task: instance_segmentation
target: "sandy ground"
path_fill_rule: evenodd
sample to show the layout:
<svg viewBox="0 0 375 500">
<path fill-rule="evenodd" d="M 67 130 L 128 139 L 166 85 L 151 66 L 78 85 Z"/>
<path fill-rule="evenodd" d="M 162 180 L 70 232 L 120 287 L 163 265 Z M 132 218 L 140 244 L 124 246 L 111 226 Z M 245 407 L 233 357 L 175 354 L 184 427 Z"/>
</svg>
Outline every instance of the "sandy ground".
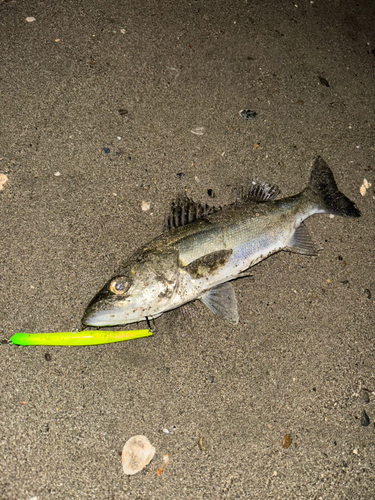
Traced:
<svg viewBox="0 0 375 500">
<path fill-rule="evenodd" d="M 374 4 L 370 0 L 352 1 L 154 1 L 0 1 L 0 174 L 8 176 L 0 195 L 0 333 L 4 343 L 0 347 L 0 500 L 89 499 L 375 499 L 374 258 L 375 115 L 374 68 Z M 86 304 L 128 254 L 161 232 L 170 200 L 184 191 L 198 201 L 223 205 L 233 200 L 233 188 L 245 178 L 254 176 L 279 185 L 284 196 L 297 193 L 306 185 L 313 159 L 321 154 L 333 169 L 339 186 L 363 211 L 360 220 L 314 216 L 306 224 L 323 251 L 316 258 L 282 252 L 255 266 L 252 279 L 241 279 L 234 284 L 239 304 L 240 323 L 234 327 L 196 303 L 187 314 L 172 312 L 155 321 L 156 334 L 150 338 L 96 347 L 16 347 L 5 343 L 13 333 L 77 330 Z M 122 471 L 119 453 L 129 436 L 145 434 L 157 450 L 157 458 L 139 474 L 128 478 Z M 239 116 L 240 109 L 256 110 L 257 118 L 248 122 Z M 171 461 L 160 477 L 155 474 L 167 452 Z M 373 184 L 364 197 L 359 193 L 364 178 Z M 369 426 L 360 425 L 363 409 L 369 417 Z M 289 448 L 282 447 L 285 434 L 292 438 Z M 142 202 L 150 203 L 150 210 L 142 211 Z M 203 126 L 203 136 L 191 133 Z"/>
</svg>

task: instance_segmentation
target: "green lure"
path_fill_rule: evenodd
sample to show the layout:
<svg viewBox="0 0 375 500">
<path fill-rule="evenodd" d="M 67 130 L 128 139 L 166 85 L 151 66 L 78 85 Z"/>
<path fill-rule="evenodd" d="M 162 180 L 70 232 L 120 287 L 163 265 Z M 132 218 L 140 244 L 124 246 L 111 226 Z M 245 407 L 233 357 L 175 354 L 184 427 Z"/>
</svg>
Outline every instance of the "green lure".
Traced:
<svg viewBox="0 0 375 500">
<path fill-rule="evenodd" d="M 138 338 L 151 336 L 153 333 L 146 329 L 142 330 L 118 331 L 111 331 L 89 330 L 77 332 L 38 333 L 16 333 L 9 339 L 10 343 L 24 346 L 33 345 L 77 346 L 94 345 L 118 342 Z"/>
</svg>

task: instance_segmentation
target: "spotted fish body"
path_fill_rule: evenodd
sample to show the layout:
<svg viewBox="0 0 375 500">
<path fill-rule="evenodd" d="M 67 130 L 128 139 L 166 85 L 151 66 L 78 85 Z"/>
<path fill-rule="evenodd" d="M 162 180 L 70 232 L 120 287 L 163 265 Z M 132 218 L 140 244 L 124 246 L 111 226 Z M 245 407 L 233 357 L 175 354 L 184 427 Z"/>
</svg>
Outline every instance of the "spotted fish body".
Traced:
<svg viewBox="0 0 375 500">
<path fill-rule="evenodd" d="M 229 281 L 245 275 L 247 270 L 273 253 L 284 250 L 315 256 L 319 248 L 311 239 L 303 223 L 306 218 L 317 213 L 327 213 L 342 216 L 360 217 L 360 213 L 355 204 L 339 191 L 330 169 L 323 159 L 319 157 L 315 160 L 307 188 L 297 195 L 278 200 L 279 189 L 274 186 L 264 183 L 252 183 L 249 190 L 244 194 L 239 202 L 217 211 L 186 200 L 174 204 L 169 222 L 169 231 L 156 238 L 133 254 L 114 276 L 91 301 L 82 320 L 85 325 L 96 326 L 120 325 L 158 317 L 164 312 L 174 309 L 188 302 L 199 299 L 213 311 L 236 323 L 238 319 L 237 304 L 233 288 Z"/>
</svg>

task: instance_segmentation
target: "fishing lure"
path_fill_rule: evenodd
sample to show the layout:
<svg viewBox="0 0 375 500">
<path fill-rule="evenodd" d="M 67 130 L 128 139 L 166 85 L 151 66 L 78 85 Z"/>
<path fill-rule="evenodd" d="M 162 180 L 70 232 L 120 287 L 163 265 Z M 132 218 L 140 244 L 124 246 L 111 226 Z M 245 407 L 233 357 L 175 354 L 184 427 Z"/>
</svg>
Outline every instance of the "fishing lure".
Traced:
<svg viewBox="0 0 375 500">
<path fill-rule="evenodd" d="M 95 345 L 118 342 L 138 338 L 151 336 L 152 332 L 146 329 L 142 330 L 118 331 L 111 331 L 89 330 L 77 332 L 38 333 L 15 333 L 9 340 L 10 344 L 15 344 L 24 346 L 35 345 L 75 346 Z"/>
</svg>

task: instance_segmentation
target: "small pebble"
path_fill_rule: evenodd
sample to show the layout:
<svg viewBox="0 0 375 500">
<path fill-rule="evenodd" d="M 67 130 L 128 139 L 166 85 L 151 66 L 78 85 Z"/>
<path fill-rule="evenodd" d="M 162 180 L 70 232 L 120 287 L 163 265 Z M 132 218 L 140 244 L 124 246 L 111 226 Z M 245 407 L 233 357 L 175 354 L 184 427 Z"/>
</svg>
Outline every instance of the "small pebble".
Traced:
<svg viewBox="0 0 375 500">
<path fill-rule="evenodd" d="M 282 445 L 285 448 L 289 448 L 292 443 L 291 435 L 287 434 L 283 436 Z"/>
<path fill-rule="evenodd" d="M 241 110 L 239 113 L 241 117 L 247 120 L 253 120 L 256 118 L 257 114 L 255 111 L 247 110 L 243 109 L 245 110 Z"/>
<path fill-rule="evenodd" d="M 361 426 L 368 426 L 370 424 L 370 420 L 365 410 L 363 410 L 361 416 Z"/>
<path fill-rule="evenodd" d="M 110 149 L 106 147 L 103 147 L 102 150 L 104 153 L 104 154 L 108 154 L 110 153 Z"/>
<path fill-rule="evenodd" d="M 27 16 L 26 21 L 30 23 L 36 21 L 36 18 L 34 17 L 28 17 Z"/>
<path fill-rule="evenodd" d="M 141 206 L 143 211 L 148 211 L 150 208 L 151 203 L 149 202 L 144 201 L 142 202 L 142 206 Z"/>
<path fill-rule="evenodd" d="M 125 116 L 128 115 L 128 110 L 124 109 L 119 109 L 118 112 L 121 116 Z"/>
<path fill-rule="evenodd" d="M 368 299 L 372 299 L 371 298 L 372 295 L 370 290 L 369 289 L 365 289 L 364 291 L 365 295 Z"/>
<path fill-rule="evenodd" d="M 61 176 L 61 173 L 58 171 L 54 173 L 54 176 L 58 177 Z"/>
<path fill-rule="evenodd" d="M 163 428 L 162 431 L 163 433 L 168 434 L 171 432 L 166 428 Z"/>
<path fill-rule="evenodd" d="M 330 85 L 328 81 L 323 77 L 319 76 L 319 81 L 321 85 L 328 87 L 330 87 Z"/>
<path fill-rule="evenodd" d="M 47 351 L 44 356 L 46 361 L 49 361 L 47 362 L 51 361 L 51 356 Z"/>
<path fill-rule="evenodd" d="M 175 174 L 177 175 L 178 178 L 179 176 L 180 180 L 184 175 L 184 173 L 182 172 L 180 173 Z"/>
<path fill-rule="evenodd" d="M 207 192 L 208 196 L 212 198 L 216 197 L 215 196 L 215 194 L 213 190 L 212 189 L 208 189 Z"/>
<path fill-rule="evenodd" d="M 370 399 L 369 395 L 367 391 L 364 391 L 362 394 L 362 398 L 363 400 L 366 404 L 369 403 Z"/>
<path fill-rule="evenodd" d="M 168 454 L 164 454 L 163 458 L 164 466 L 158 468 L 156 472 L 156 475 L 159 476 L 163 473 L 166 467 L 169 463 L 169 456 Z"/>
</svg>

